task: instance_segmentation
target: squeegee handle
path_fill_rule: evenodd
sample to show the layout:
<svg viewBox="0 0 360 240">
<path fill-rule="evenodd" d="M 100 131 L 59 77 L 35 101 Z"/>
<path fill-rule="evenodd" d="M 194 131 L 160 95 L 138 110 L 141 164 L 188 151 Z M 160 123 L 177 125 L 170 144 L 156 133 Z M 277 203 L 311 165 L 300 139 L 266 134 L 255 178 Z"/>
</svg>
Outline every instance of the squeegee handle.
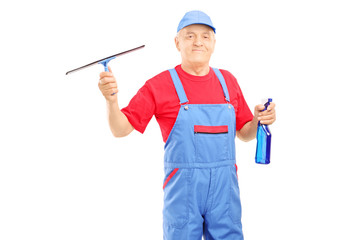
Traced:
<svg viewBox="0 0 360 240">
<path fill-rule="evenodd" d="M 108 63 L 112 60 L 116 58 L 117 57 L 110 57 L 112 58 L 108 58 L 98 63 L 103 65 L 106 72 L 109 72 L 108 65 Z M 110 95 L 114 95 L 117 93 L 113 93 Z"/>
<path fill-rule="evenodd" d="M 117 57 L 110 57 L 112 58 L 108 58 L 98 63 L 101 64 L 104 66 L 106 72 L 110 71 L 108 69 L 108 63 L 112 60 L 116 58 Z"/>
</svg>

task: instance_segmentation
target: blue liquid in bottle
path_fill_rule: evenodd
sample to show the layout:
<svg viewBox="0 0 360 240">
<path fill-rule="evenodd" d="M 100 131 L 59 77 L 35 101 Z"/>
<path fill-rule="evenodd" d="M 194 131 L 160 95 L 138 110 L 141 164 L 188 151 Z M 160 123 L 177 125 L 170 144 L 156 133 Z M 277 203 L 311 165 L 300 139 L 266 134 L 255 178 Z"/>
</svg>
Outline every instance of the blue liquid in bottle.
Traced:
<svg viewBox="0 0 360 240">
<path fill-rule="evenodd" d="M 256 139 L 257 137 L 257 144 L 256 151 L 255 162 L 259 164 L 269 164 L 270 162 L 271 139 L 271 133 L 269 128 L 268 125 L 262 124 L 261 125 L 259 121 L 258 123 L 257 134 Z M 267 108 L 272 100 L 270 97 L 267 102 L 264 104 L 265 108 L 263 111 L 267 110 Z"/>
</svg>

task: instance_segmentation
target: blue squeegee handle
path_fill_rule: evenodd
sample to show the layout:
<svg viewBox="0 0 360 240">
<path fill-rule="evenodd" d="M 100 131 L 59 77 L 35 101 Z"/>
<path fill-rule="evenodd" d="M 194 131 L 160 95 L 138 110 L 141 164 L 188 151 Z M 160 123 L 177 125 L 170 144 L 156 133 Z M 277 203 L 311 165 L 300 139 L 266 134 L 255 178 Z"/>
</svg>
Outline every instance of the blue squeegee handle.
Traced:
<svg viewBox="0 0 360 240">
<path fill-rule="evenodd" d="M 112 58 L 108 58 L 98 63 L 101 64 L 104 66 L 106 72 L 109 72 L 108 67 L 108 63 L 112 60 L 116 58 L 117 57 L 110 57 Z"/>
</svg>

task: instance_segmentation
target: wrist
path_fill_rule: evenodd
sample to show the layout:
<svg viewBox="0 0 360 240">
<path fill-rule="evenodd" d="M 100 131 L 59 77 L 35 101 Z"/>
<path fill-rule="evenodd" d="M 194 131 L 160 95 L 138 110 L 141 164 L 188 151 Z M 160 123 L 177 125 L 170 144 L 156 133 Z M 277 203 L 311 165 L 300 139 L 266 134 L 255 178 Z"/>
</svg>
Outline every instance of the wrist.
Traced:
<svg viewBox="0 0 360 240">
<path fill-rule="evenodd" d="M 257 127 L 258 122 L 258 118 L 259 116 L 258 115 L 254 115 L 253 119 L 251 120 L 251 124 L 254 125 L 256 125 Z"/>
<path fill-rule="evenodd" d="M 118 103 L 117 98 L 115 99 L 110 99 L 112 100 L 106 99 L 106 103 L 108 107 L 118 107 Z"/>
</svg>

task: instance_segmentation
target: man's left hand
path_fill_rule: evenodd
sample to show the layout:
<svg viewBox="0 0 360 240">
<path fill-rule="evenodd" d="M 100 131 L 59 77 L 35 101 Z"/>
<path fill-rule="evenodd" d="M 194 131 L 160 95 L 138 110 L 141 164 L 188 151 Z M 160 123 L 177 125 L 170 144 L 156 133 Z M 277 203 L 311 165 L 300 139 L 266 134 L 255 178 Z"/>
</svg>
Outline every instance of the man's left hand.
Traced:
<svg viewBox="0 0 360 240">
<path fill-rule="evenodd" d="M 268 110 L 263 111 L 265 108 L 265 106 L 260 104 L 255 107 L 254 114 L 254 119 L 257 119 L 262 124 L 270 125 L 274 123 L 276 119 L 275 104 L 276 103 L 271 102 L 267 109 Z"/>
</svg>

